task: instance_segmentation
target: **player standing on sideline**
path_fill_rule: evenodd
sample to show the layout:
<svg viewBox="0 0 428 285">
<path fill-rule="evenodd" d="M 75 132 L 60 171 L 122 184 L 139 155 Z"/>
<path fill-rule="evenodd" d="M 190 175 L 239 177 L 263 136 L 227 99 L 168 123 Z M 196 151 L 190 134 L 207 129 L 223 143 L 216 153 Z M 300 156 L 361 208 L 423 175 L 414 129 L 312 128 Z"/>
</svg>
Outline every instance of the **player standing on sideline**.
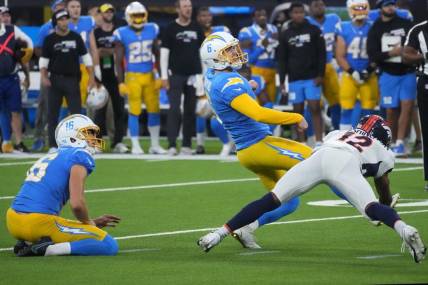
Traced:
<svg viewBox="0 0 428 285">
<path fill-rule="evenodd" d="M 400 17 L 401 18 L 406 19 L 410 21 L 413 21 L 413 16 L 411 12 L 405 7 L 401 7 L 399 2 L 404 2 L 406 1 L 402 1 L 399 0 L 397 1 L 396 2 L 397 7 L 396 12 L 396 16 Z M 378 4 L 382 2 L 384 0 L 377 0 L 376 3 L 376 8 L 378 9 L 374 9 L 370 11 L 368 17 L 370 21 L 374 22 L 380 18 L 382 13 L 380 7 L 379 9 Z"/>
<path fill-rule="evenodd" d="M 196 79 L 201 78 L 202 69 L 199 54 L 199 49 L 205 37 L 201 27 L 196 23 L 192 21 L 192 2 L 189 0 L 176 0 L 175 5 L 178 17 L 166 27 L 162 37 L 162 43 L 160 60 L 161 76 L 163 87 L 167 90 L 170 107 L 168 112 L 167 127 L 169 146 L 168 155 L 177 155 L 176 141 L 180 129 L 181 121 L 183 121 L 183 139 L 180 154 L 185 155 L 193 155 L 191 147 L 192 141 L 192 137 L 195 127 L 196 117 L 195 113 L 196 103 L 196 86 L 201 83 Z M 181 115 L 181 102 L 182 94 L 184 94 L 183 111 L 183 115 Z"/>
<path fill-rule="evenodd" d="M 338 15 L 332 13 L 328 14 L 325 13 L 326 7 L 324 0 L 312 0 L 310 6 L 310 11 L 311 15 L 307 17 L 308 22 L 319 27 L 324 37 L 326 48 L 326 67 L 322 87 L 323 94 L 327 101 L 328 102 L 331 115 L 332 122 L 334 129 L 339 129 L 340 119 L 339 88 L 339 84 L 338 75 L 335 66 L 333 65 L 335 45 L 337 34 L 337 27 L 341 21 Z"/>
<path fill-rule="evenodd" d="M 18 242 L 14 248 L 14 253 L 18 256 L 88 255 L 116 255 L 118 251 L 117 242 L 101 228 L 108 226 L 115 226 L 121 219 L 111 215 L 104 215 L 95 219 L 90 219 L 84 195 L 85 178 L 95 170 L 95 161 L 92 155 L 97 151 L 102 151 L 104 142 L 96 137 L 100 129 L 89 118 L 83 115 L 71 115 L 59 123 L 55 131 L 55 138 L 59 147 L 58 151 L 49 154 L 41 158 L 28 170 L 26 179 L 7 212 L 6 219 L 8 231 Z M 71 209 L 77 221 L 65 219 L 59 216 L 60 212 L 69 199 Z M 34 243 L 29 246 L 26 242 Z"/>
<path fill-rule="evenodd" d="M 340 188 L 347 199 L 362 215 L 371 221 L 380 221 L 397 232 L 413 257 L 415 262 L 420 263 L 425 257 L 426 249 L 416 228 L 408 225 L 400 218 L 395 210 L 387 205 L 391 202 L 388 174 L 394 168 L 394 155 L 389 149 L 391 141 L 391 131 L 382 118 L 375 115 L 369 115 L 362 118 L 356 129 L 348 131 L 333 131 L 324 139 L 324 144 L 313 153 L 309 158 L 292 168 L 281 178 L 272 191 L 260 199 L 249 204 L 222 227 L 200 238 L 198 244 L 204 251 L 208 251 L 219 243 L 228 235 L 238 228 L 242 227 L 258 218 L 263 214 L 276 208 L 283 203 L 309 191 L 319 184 L 324 183 Z M 376 198 L 370 185 L 364 177 L 374 177 L 376 189 L 380 196 L 380 203 Z"/>
<path fill-rule="evenodd" d="M 322 141 L 323 124 L 322 122 L 320 102 L 321 94 L 321 87 L 325 71 L 326 55 L 326 47 L 324 39 L 319 28 L 309 23 L 305 18 L 305 14 L 304 5 L 298 1 L 291 4 L 289 11 L 291 20 L 286 30 L 282 31 L 279 40 L 278 55 L 280 82 L 282 92 L 285 92 L 285 83 L 286 76 L 288 76 L 289 88 L 289 102 L 293 104 L 293 111 L 303 115 L 305 102 L 307 102 L 312 118 L 315 133 L 316 143 L 318 146 Z M 300 141 L 304 141 L 304 133 L 298 132 Z"/>
<path fill-rule="evenodd" d="M 114 32 L 115 40 L 115 64 L 117 71 L 120 94 L 128 96 L 129 111 L 128 124 L 132 145 L 131 154 L 144 154 L 139 142 L 139 119 L 142 109 L 142 101 L 145 103 L 148 115 L 148 128 L 151 140 L 151 145 L 149 149 L 149 154 L 167 154 L 166 150 L 159 145 L 160 123 L 159 88 L 156 87 L 156 82 L 154 72 L 153 56 L 159 58 L 159 45 L 158 41 L 159 27 L 154 23 L 148 23 L 148 13 L 145 7 L 140 2 L 132 2 L 126 7 L 125 14 L 129 26 L 119 28 Z M 126 70 L 123 69 L 123 63 L 124 59 L 126 63 Z"/>
<path fill-rule="evenodd" d="M 342 22 L 339 28 L 336 46 L 336 59 L 339 65 L 344 71 L 341 78 L 339 95 L 342 112 L 341 116 L 340 129 L 344 130 L 351 129 L 358 121 L 352 122 L 353 112 L 357 99 L 358 95 L 361 101 L 361 108 L 362 106 L 361 117 L 372 113 L 377 105 L 378 101 L 378 87 L 377 78 L 373 68 L 369 63 L 367 52 L 367 37 L 372 24 L 367 18 L 368 13 L 370 8 L 368 0 L 348 0 L 347 5 L 348 11 L 351 21 Z"/>
<path fill-rule="evenodd" d="M 381 107 L 386 108 L 387 114 L 387 120 L 392 130 L 392 139 L 394 143 L 392 150 L 398 157 L 407 154 L 404 144 L 404 139 L 410 124 L 416 97 L 416 76 L 414 67 L 402 63 L 402 51 L 406 36 L 412 25 L 411 21 L 398 17 L 396 13 L 396 0 L 379 0 L 376 7 L 380 9 L 381 13 L 381 17 L 374 23 L 368 34 L 367 49 L 370 61 L 376 63 L 381 72 L 379 79 L 379 83 L 381 103 Z"/>
<path fill-rule="evenodd" d="M 198 23 L 202 28 L 204 32 L 205 37 L 212 33 L 217 32 L 231 32 L 227 27 L 222 25 L 216 26 L 212 26 L 213 17 L 208 7 L 200 7 L 197 12 L 197 19 L 196 17 Z M 196 154 L 204 154 L 205 150 L 204 146 L 206 125 L 206 118 L 205 118 L 197 114 L 196 119 L 196 139 L 197 145 L 196 150 Z M 205 105 L 210 103 L 207 102 L 206 94 L 198 97 L 196 108 L 196 113 L 198 114 L 199 109 L 204 108 Z M 224 144 L 225 147 L 228 144 Z"/>
<path fill-rule="evenodd" d="M 117 76 L 115 75 L 114 56 L 114 38 L 113 33 L 116 28 L 113 21 L 114 17 L 115 9 L 111 4 L 105 3 L 99 7 L 100 13 L 100 26 L 96 28 L 91 32 L 90 39 L 90 45 L 95 45 L 100 59 L 93 59 L 98 62 L 101 70 L 101 83 L 107 90 L 110 96 L 112 104 L 114 116 L 114 136 L 110 146 L 114 153 L 125 153 L 129 151 L 126 145 L 122 143 L 123 136 L 125 135 L 125 125 L 126 115 L 124 105 L 124 98 L 119 93 Z M 95 112 L 95 123 L 99 126 L 106 126 L 106 120 L 107 104 L 105 107 Z"/>
<path fill-rule="evenodd" d="M 80 57 L 88 70 L 89 78 L 89 85 L 91 88 L 95 85 L 94 81 L 92 61 L 90 56 L 81 37 L 77 34 L 68 28 L 70 16 L 66 10 L 59 10 L 52 15 L 52 24 L 55 28 L 55 32 L 47 36 L 43 43 L 42 54 L 39 61 L 39 65 L 42 84 L 49 87 L 48 102 L 48 131 L 50 152 L 56 151 L 55 130 L 58 123 L 58 119 L 61 103 L 64 96 L 67 101 L 69 109 L 72 114 L 77 114 L 81 112 L 81 99 L 79 87 L 80 73 L 79 61 Z"/>
<path fill-rule="evenodd" d="M 263 8 L 256 8 L 253 17 L 254 22 L 251 26 L 243 28 L 239 33 L 238 38 L 244 51 L 248 53 L 249 61 L 251 68 L 252 74 L 262 76 L 266 82 L 266 86 L 269 99 L 272 103 L 276 102 L 277 93 L 276 84 L 276 75 L 275 52 L 278 45 L 278 31 L 275 25 L 267 23 L 267 11 Z"/>
<path fill-rule="evenodd" d="M 3 153 L 11 153 L 15 150 L 11 142 L 11 125 L 15 136 L 16 145 L 15 149 L 21 151 L 28 151 L 22 141 L 22 130 L 21 107 L 22 109 L 20 80 L 17 71 L 17 64 L 20 64 L 27 73 L 26 75 L 28 80 L 28 69 L 25 69 L 32 55 L 33 49 L 33 44 L 30 38 L 16 26 L 11 24 L 6 24 L 10 20 L 5 20 L 1 15 L 0 27 L 0 125 L 3 140 L 1 148 Z M 13 118 L 11 123 L 10 115 Z M 3 9 L 3 14 L 6 10 Z"/>
<path fill-rule="evenodd" d="M 414 26 L 408 33 L 403 52 L 403 62 L 410 64 L 416 64 L 419 66 L 417 76 L 418 74 L 417 89 L 417 100 L 419 107 L 419 112 L 421 124 L 423 145 L 424 172 L 425 190 L 428 191 L 428 142 L 428 117 L 427 115 L 428 111 L 428 21 L 425 21 Z"/>
<path fill-rule="evenodd" d="M 31 148 L 32 151 L 42 151 L 45 145 L 45 130 L 47 123 L 47 117 L 48 111 L 47 106 L 49 87 L 43 85 L 40 80 L 40 85 L 36 115 L 35 124 L 34 142 Z M 40 29 L 36 40 L 34 44 L 34 52 L 37 57 L 41 57 L 43 43 L 46 36 L 50 34 L 55 31 L 55 30 L 50 19 L 49 21 L 42 25 Z M 51 9 L 53 13 L 59 10 L 65 9 L 65 4 L 64 0 L 56 0 L 52 2 Z"/>
</svg>

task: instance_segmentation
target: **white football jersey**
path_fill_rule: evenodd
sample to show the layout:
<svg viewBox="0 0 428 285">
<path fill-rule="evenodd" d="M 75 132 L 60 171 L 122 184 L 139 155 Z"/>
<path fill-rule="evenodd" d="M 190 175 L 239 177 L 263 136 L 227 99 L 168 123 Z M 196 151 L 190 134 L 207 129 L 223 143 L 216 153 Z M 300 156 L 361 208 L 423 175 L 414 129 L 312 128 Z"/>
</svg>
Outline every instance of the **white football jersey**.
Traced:
<svg viewBox="0 0 428 285">
<path fill-rule="evenodd" d="M 389 172 L 394 168 L 395 158 L 393 152 L 376 139 L 351 131 L 332 131 L 324 138 L 324 142 L 321 148 L 328 147 L 350 150 L 360 158 L 361 164 L 361 172 L 366 177 L 373 177 L 377 178 Z"/>
</svg>

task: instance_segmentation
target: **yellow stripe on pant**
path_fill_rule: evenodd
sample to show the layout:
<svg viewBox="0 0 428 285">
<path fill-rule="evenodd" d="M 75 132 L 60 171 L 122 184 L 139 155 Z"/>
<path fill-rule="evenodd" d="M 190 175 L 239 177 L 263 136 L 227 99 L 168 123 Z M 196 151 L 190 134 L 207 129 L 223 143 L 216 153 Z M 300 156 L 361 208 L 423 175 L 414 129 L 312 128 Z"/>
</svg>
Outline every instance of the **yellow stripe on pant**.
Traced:
<svg viewBox="0 0 428 285">
<path fill-rule="evenodd" d="M 103 240 L 108 233 L 100 229 L 95 226 L 83 224 L 78 221 L 75 221 L 62 218 L 58 216 L 38 213 L 19 213 L 10 208 L 7 211 L 6 219 L 8 231 L 14 238 L 31 242 L 35 242 L 46 236 L 50 237 L 54 243 L 69 242 L 91 238 L 98 240 Z"/>
<path fill-rule="evenodd" d="M 298 163 L 311 155 L 312 149 L 305 145 L 298 142 L 278 137 L 268 136 L 254 145 L 239 151 L 238 150 L 237 156 L 241 164 L 242 165 L 256 174 L 264 185 L 269 191 L 273 189 L 278 180 L 284 175 L 286 171 L 290 169 Z"/>
</svg>

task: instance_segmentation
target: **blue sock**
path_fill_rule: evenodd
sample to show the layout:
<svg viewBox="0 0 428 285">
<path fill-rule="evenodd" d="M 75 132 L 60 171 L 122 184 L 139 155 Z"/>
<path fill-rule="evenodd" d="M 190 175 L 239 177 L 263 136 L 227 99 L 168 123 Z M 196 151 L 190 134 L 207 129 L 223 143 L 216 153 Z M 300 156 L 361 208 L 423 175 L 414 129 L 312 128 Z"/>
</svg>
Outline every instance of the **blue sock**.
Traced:
<svg viewBox="0 0 428 285">
<path fill-rule="evenodd" d="M 264 214 L 258 219 L 259 227 L 263 225 L 268 224 L 274 222 L 283 217 L 292 213 L 298 208 L 300 201 L 299 197 L 296 197 L 283 204 L 274 210 L 266 213 Z"/>
<path fill-rule="evenodd" d="M 337 105 L 330 106 L 330 112 L 332 123 L 334 129 L 337 130 L 339 129 L 340 120 L 341 116 L 341 108 L 339 104 L 335 104 Z"/>
<path fill-rule="evenodd" d="M 118 252 L 118 246 L 117 241 L 113 239 L 110 235 L 106 235 L 106 237 L 101 241 L 94 239 L 90 238 L 72 242 L 70 242 L 71 250 L 71 255 L 91 256 L 98 255 L 116 255 Z"/>
<path fill-rule="evenodd" d="M 160 126 L 160 113 L 148 113 L 148 125 L 149 127 L 156 126 Z M 138 121 L 138 116 L 137 119 Z"/>
<path fill-rule="evenodd" d="M 5 111 L 0 111 L 0 125 L 3 141 L 10 141 L 11 139 L 11 120 L 9 112 Z"/>
<path fill-rule="evenodd" d="M 59 121 L 60 121 L 66 117 L 68 116 L 69 112 L 68 113 L 68 108 L 64 107 L 61 107 L 59 117 Z"/>
<path fill-rule="evenodd" d="M 212 118 L 211 119 L 210 124 L 212 132 L 220 139 L 223 144 L 227 144 L 229 141 L 229 137 L 227 132 L 224 128 L 222 124 L 214 117 Z"/>
<path fill-rule="evenodd" d="M 128 120 L 128 126 L 131 138 L 132 137 L 138 137 L 139 135 L 139 116 L 134 115 L 130 114 L 129 113 Z"/>
<path fill-rule="evenodd" d="M 196 118 L 196 132 L 199 133 L 204 133 L 206 128 L 206 119 L 204 117 L 198 116 Z"/>
<path fill-rule="evenodd" d="M 226 224 L 230 231 L 234 232 L 233 231 L 251 223 L 256 220 L 262 215 L 275 209 L 279 207 L 280 203 L 274 195 L 274 194 L 270 192 L 265 195 L 261 199 L 254 201 L 246 206 Z"/>
<path fill-rule="evenodd" d="M 356 127 L 361 117 L 361 105 L 360 101 L 357 101 L 352 111 L 351 119 L 351 123 L 353 127 Z"/>
<path fill-rule="evenodd" d="M 362 109 L 361 112 L 361 117 L 363 117 L 367 115 L 370 115 L 374 113 L 374 110 L 372 109 Z"/>
<path fill-rule="evenodd" d="M 394 225 L 397 220 L 400 220 L 400 218 L 396 211 L 390 207 L 379 203 L 375 202 L 368 205 L 365 210 L 366 214 L 373 220 L 380 221 L 384 223 L 386 225 L 394 229 Z"/>
<path fill-rule="evenodd" d="M 308 124 L 308 127 L 306 131 L 306 135 L 309 137 L 314 135 L 314 131 L 313 126 L 311 113 L 309 109 L 310 108 L 305 108 L 304 113 L 304 117 L 306 120 Z"/>
<path fill-rule="evenodd" d="M 352 118 L 353 110 L 351 109 L 342 109 L 341 111 L 341 115 L 340 124 L 343 125 L 347 125 L 347 126 L 352 124 Z"/>
</svg>

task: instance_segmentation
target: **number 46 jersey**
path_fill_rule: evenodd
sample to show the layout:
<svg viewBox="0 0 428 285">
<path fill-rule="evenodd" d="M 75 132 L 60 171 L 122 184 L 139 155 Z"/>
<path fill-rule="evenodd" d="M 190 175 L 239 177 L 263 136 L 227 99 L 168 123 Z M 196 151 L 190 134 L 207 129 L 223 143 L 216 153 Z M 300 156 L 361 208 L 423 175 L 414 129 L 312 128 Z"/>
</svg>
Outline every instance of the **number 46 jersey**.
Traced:
<svg viewBox="0 0 428 285">
<path fill-rule="evenodd" d="M 153 23 L 146 23 L 141 31 L 137 31 L 128 26 L 121 27 L 115 30 L 114 35 L 115 39 L 114 40 L 119 42 L 125 47 L 126 72 L 147 73 L 153 71 L 153 60 L 152 47 L 159 34 L 159 28 L 157 24 Z"/>
<path fill-rule="evenodd" d="M 395 158 L 393 152 L 376 139 L 351 131 L 335 131 L 331 132 L 324 138 L 324 142 L 321 148 L 330 147 L 341 149 L 352 152 L 356 155 L 356 159 L 359 159 L 361 164 L 361 171 L 363 176 L 368 177 L 373 177 L 377 178 L 389 172 L 394 168 Z"/>
</svg>

